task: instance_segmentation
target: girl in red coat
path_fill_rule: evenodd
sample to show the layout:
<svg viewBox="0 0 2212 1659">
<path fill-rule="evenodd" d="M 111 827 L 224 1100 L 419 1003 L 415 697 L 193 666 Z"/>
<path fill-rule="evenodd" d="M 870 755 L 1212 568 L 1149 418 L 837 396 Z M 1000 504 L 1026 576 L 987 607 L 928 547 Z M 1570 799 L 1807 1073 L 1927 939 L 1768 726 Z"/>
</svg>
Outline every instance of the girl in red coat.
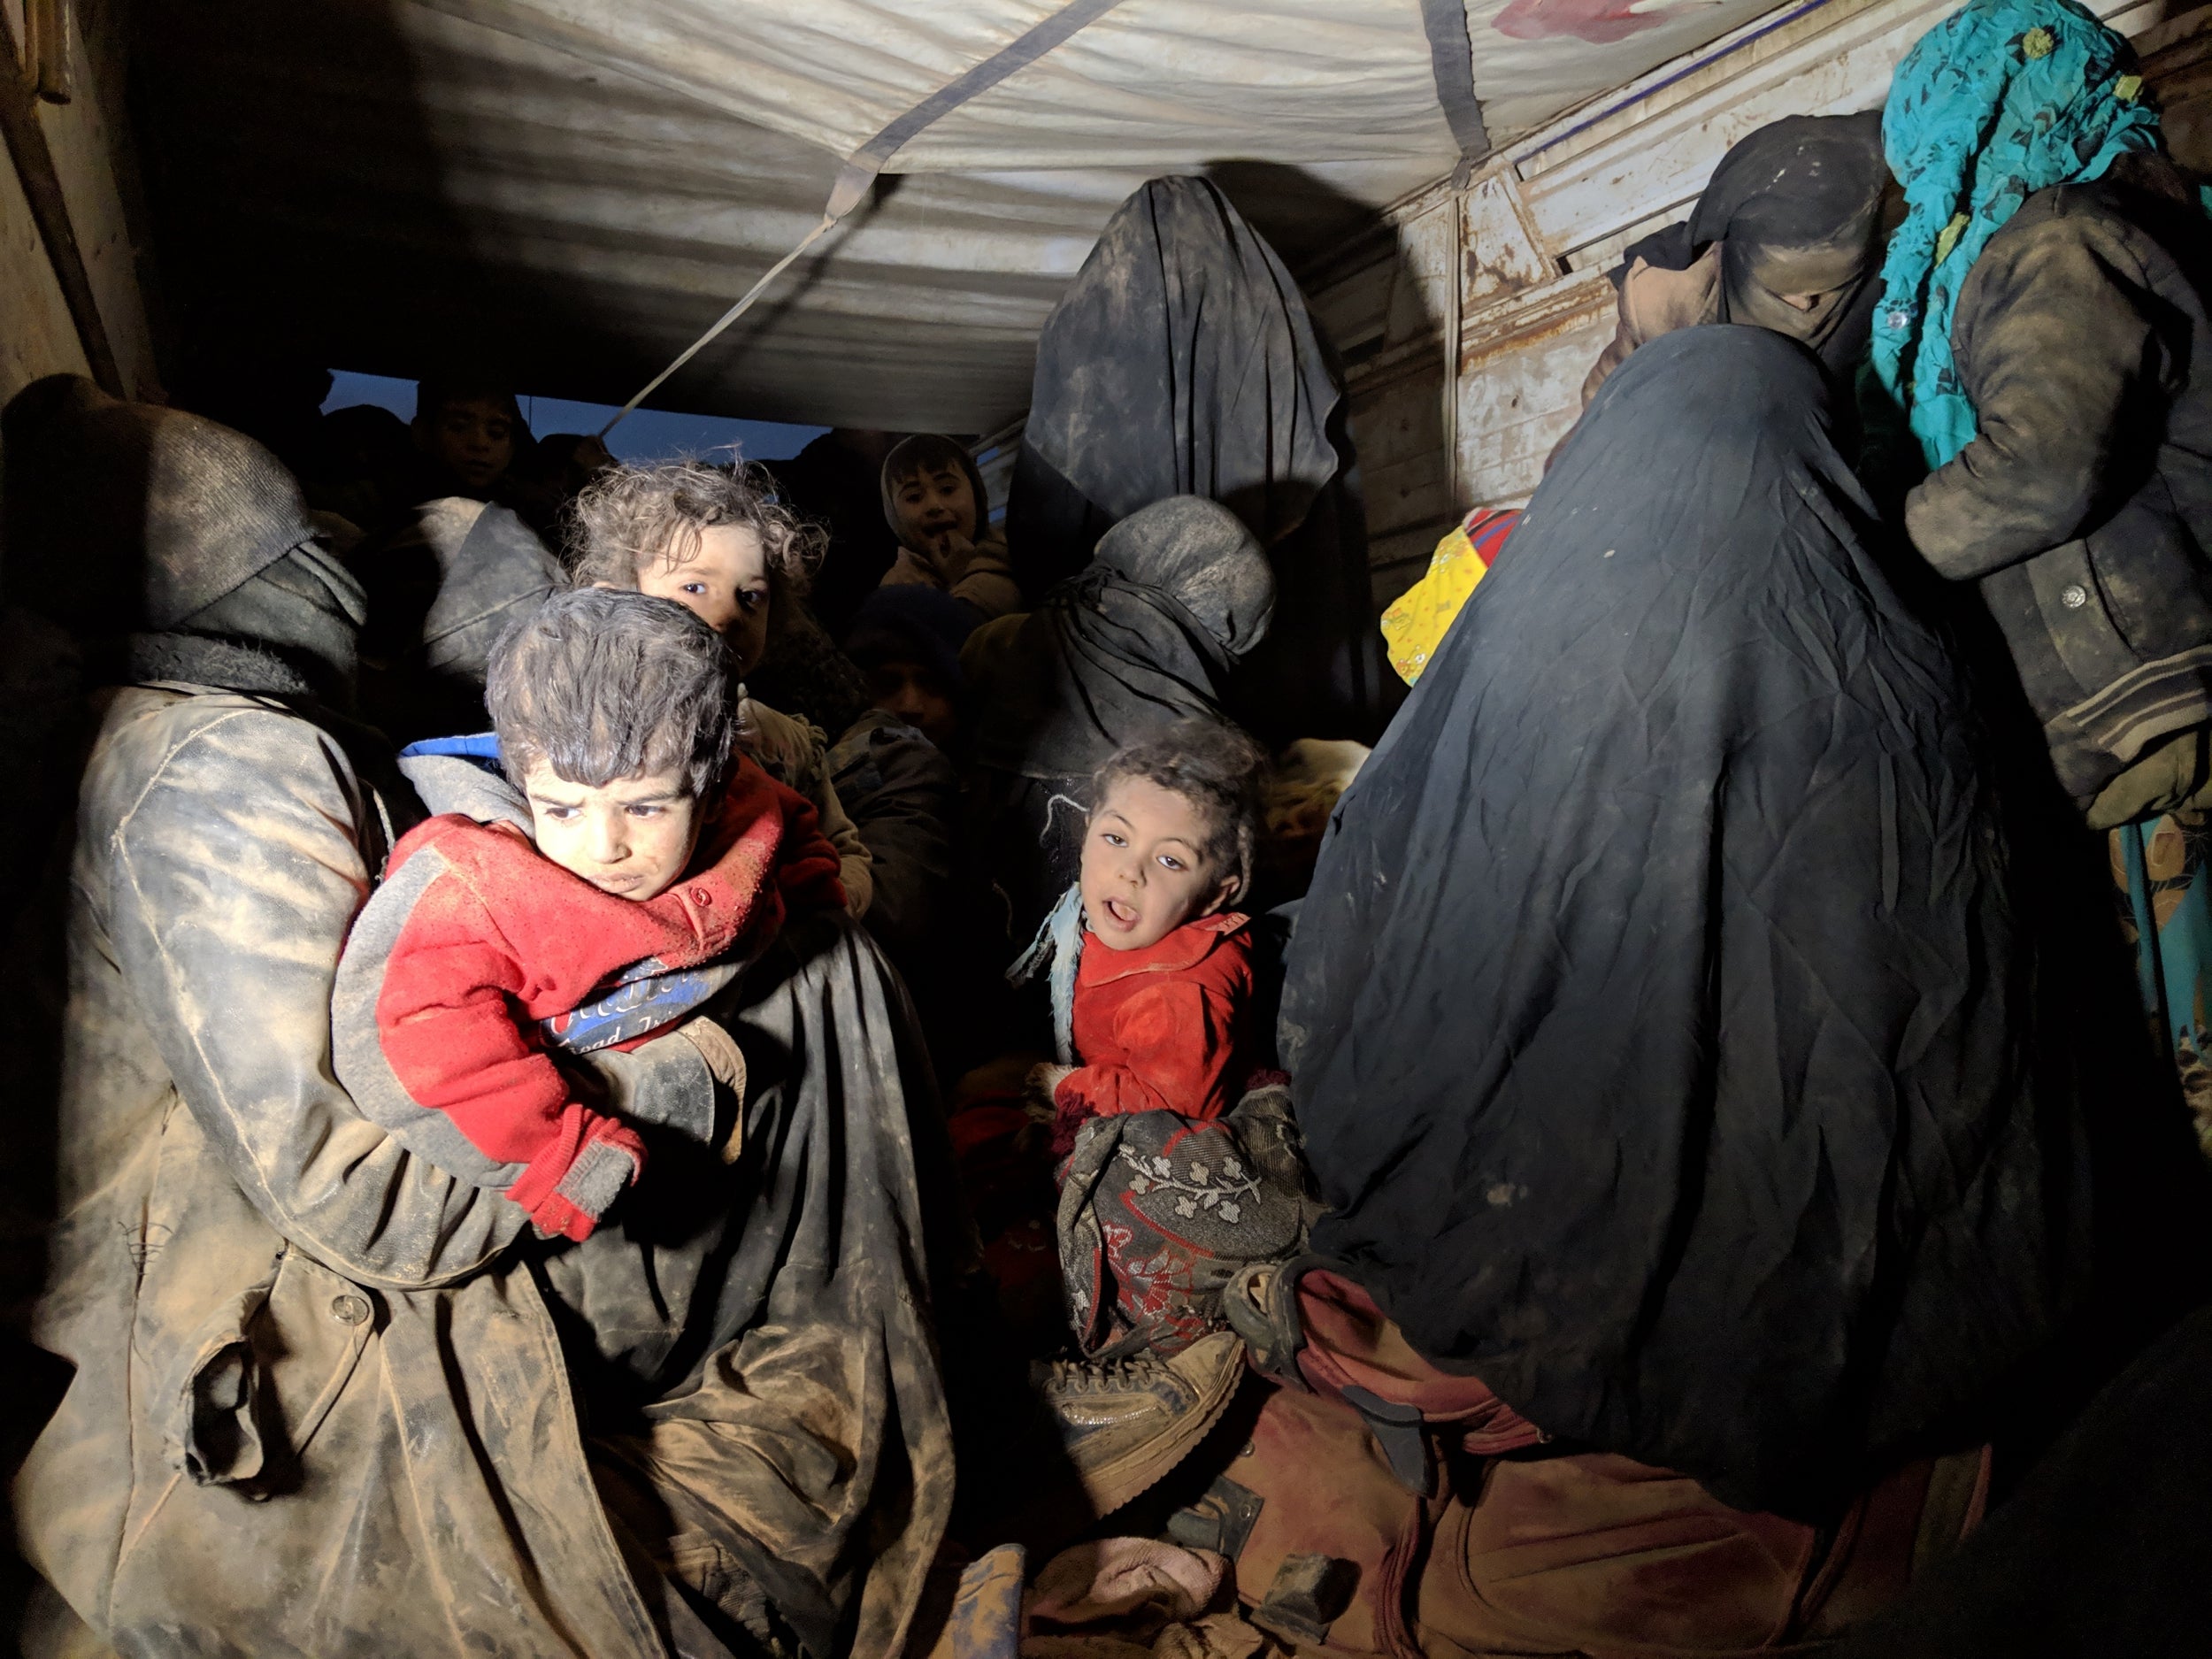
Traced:
<svg viewBox="0 0 2212 1659">
<path fill-rule="evenodd" d="M 1249 738 L 1228 725 L 1188 720 L 1118 751 L 1096 773 L 1078 884 L 1084 932 L 1073 990 L 1071 1035 L 1078 1065 L 1038 1067 L 1033 1082 L 1055 1107 L 1055 1152 L 1065 1155 L 1082 1123 L 1095 1116 L 1167 1110 L 1197 1121 L 1219 1118 L 1235 1103 L 1251 1064 L 1243 1027 L 1253 982 L 1247 917 L 1228 907 L 1248 888 L 1264 758 Z"/>
</svg>

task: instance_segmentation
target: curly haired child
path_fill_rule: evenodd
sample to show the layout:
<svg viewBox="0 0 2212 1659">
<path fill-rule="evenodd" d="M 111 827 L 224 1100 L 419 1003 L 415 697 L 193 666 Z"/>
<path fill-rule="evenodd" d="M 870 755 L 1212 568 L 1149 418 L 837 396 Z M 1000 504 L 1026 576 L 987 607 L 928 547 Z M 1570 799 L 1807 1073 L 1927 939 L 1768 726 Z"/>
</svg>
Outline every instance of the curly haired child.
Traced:
<svg viewBox="0 0 2212 1659">
<path fill-rule="evenodd" d="M 1117 750 L 1095 772 L 1075 896 L 1083 922 L 1069 1025 L 1076 1065 L 1037 1067 L 1032 1083 L 1055 1107 L 1055 1151 L 1064 1154 L 1083 1123 L 1095 1116 L 1165 1110 L 1199 1121 L 1220 1117 L 1234 1104 L 1251 1066 L 1244 1025 L 1253 985 L 1248 918 L 1228 907 L 1249 889 L 1266 758 L 1250 737 L 1225 724 L 1192 719 Z"/>
<path fill-rule="evenodd" d="M 802 627 L 807 580 L 821 556 L 823 536 L 774 498 L 767 474 L 742 462 L 726 467 L 689 460 L 649 465 L 619 465 L 603 471 L 579 495 L 570 510 L 567 560 L 575 584 L 634 589 L 682 603 L 723 636 L 740 681 L 759 666 L 774 637 Z M 872 895 L 872 857 L 830 781 L 826 758 L 828 739 L 818 727 L 743 695 L 741 682 L 740 743 L 769 773 L 815 803 L 823 832 L 838 849 L 850 914 L 864 917 Z"/>
</svg>

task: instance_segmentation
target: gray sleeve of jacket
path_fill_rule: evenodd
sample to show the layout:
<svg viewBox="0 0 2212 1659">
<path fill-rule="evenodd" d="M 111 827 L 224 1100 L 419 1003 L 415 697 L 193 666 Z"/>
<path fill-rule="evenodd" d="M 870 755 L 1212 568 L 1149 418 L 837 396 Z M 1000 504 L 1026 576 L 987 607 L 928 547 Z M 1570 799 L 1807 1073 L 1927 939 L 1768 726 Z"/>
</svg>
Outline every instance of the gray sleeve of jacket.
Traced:
<svg viewBox="0 0 2212 1659">
<path fill-rule="evenodd" d="M 403 1289 L 448 1281 L 480 1267 L 515 1237 L 527 1219 L 517 1205 L 434 1168 L 362 1116 L 334 1079 L 330 1054 L 331 992 L 345 934 L 371 886 L 356 827 L 369 805 L 337 747 L 310 723 L 278 710 L 234 710 L 206 721 L 171 754 L 119 818 L 103 901 L 119 965 L 187 1106 L 224 1155 L 235 1181 L 279 1233 L 334 1271 L 364 1282 Z"/>
<path fill-rule="evenodd" d="M 224 1155 L 235 1181 L 279 1233 L 334 1271 L 363 1283 L 403 1290 L 452 1281 L 480 1269 L 517 1237 L 527 1216 L 503 1196 L 449 1175 L 365 1119 L 332 1078 L 331 989 L 346 933 L 371 883 L 355 827 L 368 807 L 344 757 L 312 725 L 274 710 L 232 710 L 208 720 L 171 753 L 119 817 L 99 895 L 117 961 L 185 1103 Z M 675 1103 L 712 1089 L 711 1079 L 692 1044 L 664 1039 L 605 1065 L 617 1098 L 647 1118 L 696 1116 Z"/>
<path fill-rule="evenodd" d="M 2153 321 L 2155 302 L 2125 229 L 2106 219 L 2067 213 L 1993 239 L 1962 289 L 1953 337 L 1962 382 L 1978 414 L 1978 435 L 1957 457 L 1926 478 L 1907 498 L 1906 524 L 1912 542 L 1939 572 L 1951 580 L 1973 580 L 2078 538 L 2139 486 L 2150 457 L 2136 453 L 2172 395 L 2170 354 Z"/>
</svg>

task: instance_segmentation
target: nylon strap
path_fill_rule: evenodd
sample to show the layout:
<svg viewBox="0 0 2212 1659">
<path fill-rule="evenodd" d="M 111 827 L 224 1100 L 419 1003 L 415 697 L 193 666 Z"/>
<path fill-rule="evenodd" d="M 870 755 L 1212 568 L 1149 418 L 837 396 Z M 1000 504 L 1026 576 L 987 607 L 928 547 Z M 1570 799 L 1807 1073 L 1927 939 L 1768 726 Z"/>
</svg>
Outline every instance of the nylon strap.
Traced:
<svg viewBox="0 0 2212 1659">
<path fill-rule="evenodd" d="M 894 119 L 849 155 L 835 179 L 822 218 L 793 249 L 773 265 L 704 332 L 633 396 L 599 431 L 603 439 L 647 398 L 741 317 L 778 277 L 822 239 L 864 198 L 881 171 L 906 144 L 937 120 L 1026 66 L 1120 4 L 1122 0 L 1071 0 L 993 54 Z M 1471 66 L 1466 73 L 1471 95 Z"/>
<path fill-rule="evenodd" d="M 1437 97 L 1462 157 L 1454 176 L 1454 188 L 1464 188 L 1476 165 L 1490 155 L 1492 147 L 1474 81 L 1469 22 L 1463 0 L 1421 0 L 1422 20 L 1429 42 Z"/>
</svg>

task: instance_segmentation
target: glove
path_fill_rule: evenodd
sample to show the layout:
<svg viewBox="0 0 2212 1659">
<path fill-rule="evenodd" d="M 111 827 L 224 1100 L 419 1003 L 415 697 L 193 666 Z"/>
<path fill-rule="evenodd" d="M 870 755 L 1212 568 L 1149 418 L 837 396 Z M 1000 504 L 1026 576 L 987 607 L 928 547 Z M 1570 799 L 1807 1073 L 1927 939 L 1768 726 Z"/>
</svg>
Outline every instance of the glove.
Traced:
<svg viewBox="0 0 2212 1659">
<path fill-rule="evenodd" d="M 697 1049 L 721 1091 L 726 1091 L 734 1103 L 732 1127 L 719 1151 L 723 1163 L 735 1164 L 742 1150 L 748 1073 L 744 1056 L 726 1030 L 710 1018 L 696 1016 L 677 1027 L 677 1034 L 683 1036 Z"/>
<path fill-rule="evenodd" d="M 563 1237 L 578 1242 L 588 1237 L 614 1200 L 641 1175 L 645 1158 L 644 1146 L 635 1132 L 614 1118 L 598 1118 L 593 1121 L 568 1168 L 556 1186 L 531 1211 L 532 1225 L 541 1238 Z"/>
</svg>

